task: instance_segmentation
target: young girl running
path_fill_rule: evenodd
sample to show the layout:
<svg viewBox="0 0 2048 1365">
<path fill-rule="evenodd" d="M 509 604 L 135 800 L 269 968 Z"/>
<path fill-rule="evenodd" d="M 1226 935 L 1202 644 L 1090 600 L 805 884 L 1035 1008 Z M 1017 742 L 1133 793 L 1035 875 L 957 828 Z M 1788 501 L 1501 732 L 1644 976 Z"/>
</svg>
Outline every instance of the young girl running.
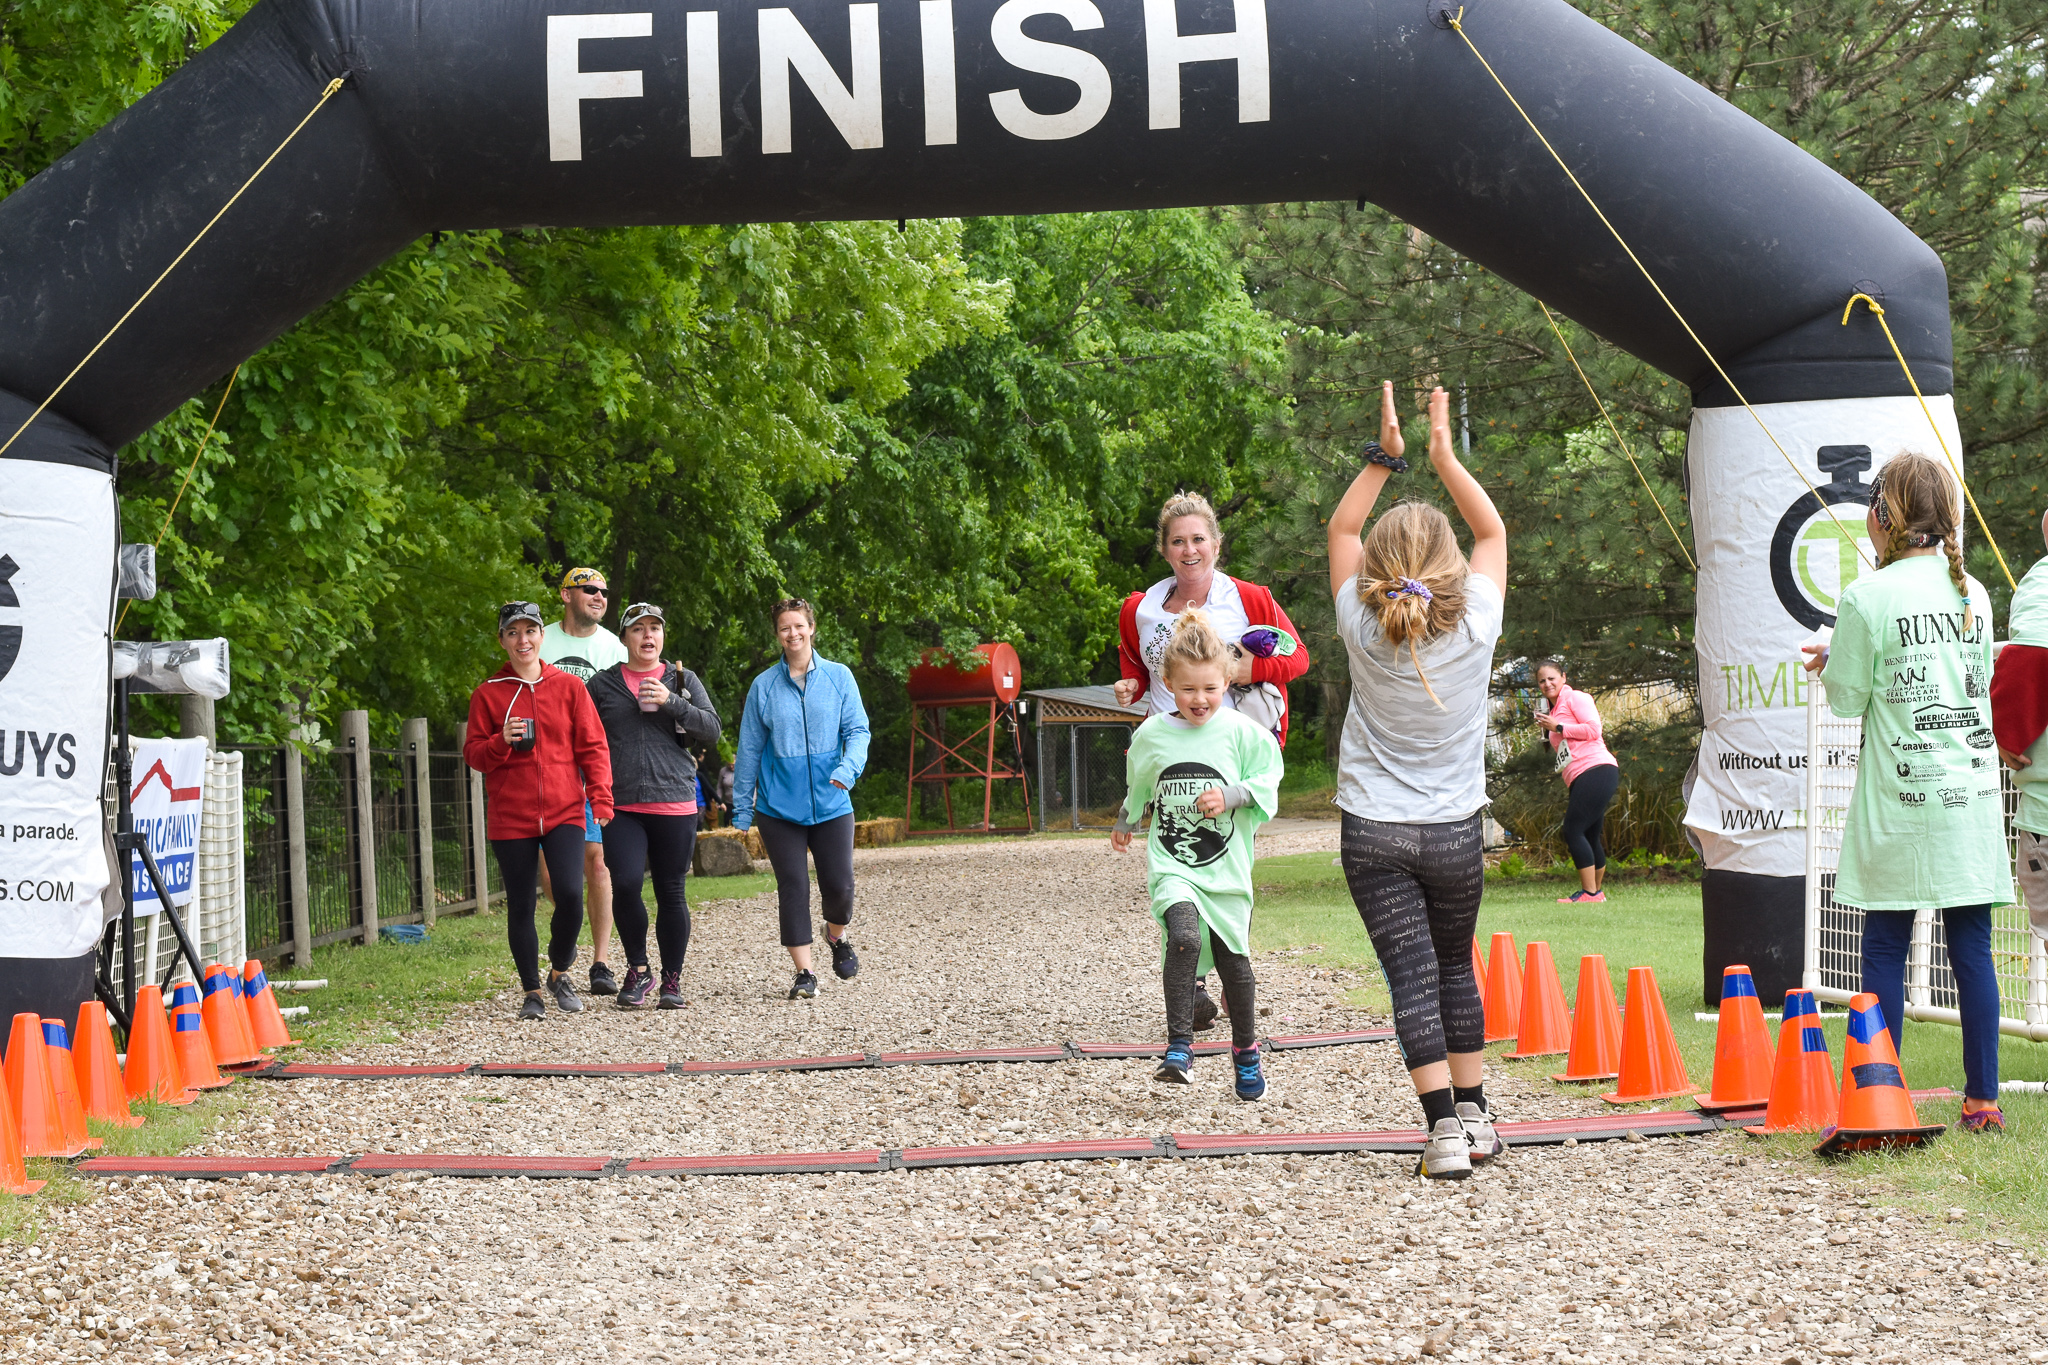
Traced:
<svg viewBox="0 0 2048 1365">
<path fill-rule="evenodd" d="M 1340 745 L 1337 801 L 1342 813 L 1342 862 L 1348 885 L 1391 989 L 1397 1033 L 1428 1126 L 1420 1173 L 1432 1179 L 1462 1179 L 1501 1150 L 1483 1093 L 1484 1021 L 1470 948 L 1483 886 L 1484 761 L 1493 652 L 1502 628 L 1507 559 L 1506 528 L 1486 493 L 1457 460 L 1451 440 L 1446 392 L 1439 386 L 1429 398 L 1429 457 L 1474 539 L 1469 564 L 1444 513 L 1423 503 L 1401 503 L 1383 513 L 1361 543 L 1360 532 L 1389 476 L 1407 470 L 1391 382 L 1384 386 L 1381 436 L 1364 449 L 1365 464 L 1328 523 L 1329 569 L 1340 635 L 1347 648 L 1353 690 Z"/>
<path fill-rule="evenodd" d="M 1279 748 L 1261 725 L 1226 705 L 1232 663 L 1227 646 L 1203 610 L 1182 611 L 1163 653 L 1163 679 L 1176 704 L 1173 712 L 1154 714 L 1138 727 L 1128 754 L 1128 796 L 1110 841 L 1115 852 L 1128 851 L 1135 827 L 1147 807 L 1153 813 L 1148 845 L 1148 889 L 1163 936 L 1163 973 L 1168 1045 L 1154 1079 L 1171 1084 L 1188 1084 L 1192 1067 L 1197 978 L 1215 969 L 1221 979 L 1232 1025 L 1235 1094 L 1246 1102 L 1260 1099 L 1266 1090 L 1256 1036 L 1255 982 L 1248 956 L 1254 830 L 1274 815 L 1283 763 Z"/>
</svg>

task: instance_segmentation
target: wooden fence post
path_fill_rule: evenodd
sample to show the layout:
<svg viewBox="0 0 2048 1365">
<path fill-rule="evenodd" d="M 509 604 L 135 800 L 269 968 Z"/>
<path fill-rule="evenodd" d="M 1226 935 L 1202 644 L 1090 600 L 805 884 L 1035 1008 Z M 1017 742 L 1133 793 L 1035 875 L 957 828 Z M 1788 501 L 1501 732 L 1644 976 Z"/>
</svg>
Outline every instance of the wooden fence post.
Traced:
<svg viewBox="0 0 2048 1365">
<path fill-rule="evenodd" d="M 483 774 L 476 769 L 468 768 L 465 761 L 468 791 L 467 811 L 470 834 L 470 850 L 472 873 L 475 889 L 476 914 L 487 913 L 489 903 L 488 880 L 488 845 Z M 465 720 L 459 732 L 459 741 L 466 753 L 467 725 Z"/>
<path fill-rule="evenodd" d="M 342 711 L 340 720 L 345 749 L 352 757 L 350 826 L 357 853 L 357 873 L 361 914 L 359 930 L 362 943 L 375 944 L 379 937 L 379 910 L 373 787 L 367 710 Z"/>
<path fill-rule="evenodd" d="M 430 927 L 435 923 L 436 894 L 428 722 L 423 716 L 407 719 L 403 728 L 403 747 L 413 762 L 412 777 L 414 788 L 417 895 L 423 924 Z"/>
<path fill-rule="evenodd" d="M 295 727 L 283 748 L 288 873 L 294 965 L 301 969 L 309 968 L 312 958 L 312 934 L 310 910 L 310 890 L 305 825 L 305 809 L 303 757 L 298 747 L 302 732 Z"/>
</svg>

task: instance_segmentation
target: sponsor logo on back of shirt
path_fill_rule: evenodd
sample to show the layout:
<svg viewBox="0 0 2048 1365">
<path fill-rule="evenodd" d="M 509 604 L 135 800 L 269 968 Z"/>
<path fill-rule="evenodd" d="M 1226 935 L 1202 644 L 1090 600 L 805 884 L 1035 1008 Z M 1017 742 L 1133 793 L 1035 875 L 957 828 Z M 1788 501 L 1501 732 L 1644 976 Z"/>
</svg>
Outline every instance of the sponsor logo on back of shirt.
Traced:
<svg viewBox="0 0 2048 1365">
<path fill-rule="evenodd" d="M 1917 708 L 1913 714 L 1913 724 L 1916 731 L 1923 732 L 1982 727 L 1982 720 L 1977 708 L 1952 706 L 1940 703 L 1934 703 Z"/>
</svg>

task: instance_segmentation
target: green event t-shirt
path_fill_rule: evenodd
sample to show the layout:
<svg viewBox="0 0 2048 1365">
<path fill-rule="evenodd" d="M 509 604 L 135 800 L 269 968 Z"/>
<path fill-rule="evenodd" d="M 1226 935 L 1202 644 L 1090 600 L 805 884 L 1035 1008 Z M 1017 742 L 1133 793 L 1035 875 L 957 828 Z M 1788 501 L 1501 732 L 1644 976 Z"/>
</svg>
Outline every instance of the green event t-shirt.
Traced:
<svg viewBox="0 0 2048 1365">
<path fill-rule="evenodd" d="M 2010 603 L 2007 637 L 2010 643 L 2048 648 L 2048 559 L 2042 559 L 2022 577 Z M 2021 755 L 2030 761 L 2028 767 L 2011 773 L 2019 799 L 2013 823 L 2016 828 L 2048 836 L 2048 733 L 2044 733 Z"/>
<path fill-rule="evenodd" d="M 1125 807 L 1127 824 L 1137 824 L 1147 803 L 1152 805 L 1152 823 L 1147 837 L 1148 885 L 1154 918 L 1161 925 L 1163 962 L 1166 908 L 1192 901 L 1206 925 L 1234 952 L 1249 953 L 1255 828 L 1274 816 L 1284 761 L 1271 733 L 1235 710 L 1220 710 L 1199 727 L 1171 714 L 1155 714 L 1139 726 L 1128 753 L 1129 792 Z M 1194 803 L 1206 789 L 1241 784 L 1249 788 L 1252 802 L 1213 819 L 1199 814 Z M 1205 974 L 1213 967 L 1207 933 L 1202 936 L 1198 971 Z"/>
<path fill-rule="evenodd" d="M 1974 620 L 1967 634 L 1962 627 L 1962 603 L 1948 576 L 1944 555 L 1904 558 L 1853 582 L 1843 593 L 1823 679 L 1833 713 L 1864 720 L 1857 776 L 1844 831 L 1835 901 L 1866 910 L 1887 911 L 2011 902 L 2012 881 L 2003 832 L 2001 786 L 1987 700 L 1992 668 L 1988 596 L 1980 583 L 1969 581 Z"/>
<path fill-rule="evenodd" d="M 572 675 L 587 684 L 596 674 L 613 665 L 626 662 L 629 656 L 619 637 L 599 624 L 589 637 L 575 637 L 564 631 L 559 621 L 544 627 L 541 649 L 542 661 Z"/>
</svg>

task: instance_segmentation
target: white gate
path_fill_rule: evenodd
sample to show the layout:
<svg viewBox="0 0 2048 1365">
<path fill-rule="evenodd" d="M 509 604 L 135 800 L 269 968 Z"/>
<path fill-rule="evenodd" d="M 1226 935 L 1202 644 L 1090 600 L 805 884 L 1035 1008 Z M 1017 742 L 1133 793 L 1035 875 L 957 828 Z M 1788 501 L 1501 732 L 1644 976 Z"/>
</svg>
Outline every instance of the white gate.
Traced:
<svg viewBox="0 0 2048 1365">
<path fill-rule="evenodd" d="M 1808 687 L 1806 801 L 1807 856 L 1803 985 L 1823 1001 L 1844 1004 L 1861 988 L 1862 910 L 1835 905 L 1833 895 L 1844 821 L 1853 789 L 1862 734 L 1861 720 L 1836 717 L 1827 707 L 1824 685 L 1816 680 Z M 2009 1035 L 2048 1041 L 2048 947 L 2029 930 L 2026 909 L 2014 905 L 1993 908 L 1992 953 L 2000 994 L 2001 1031 Z M 1907 965 L 1905 1014 L 1911 1019 L 1957 1024 L 1961 1023 L 1942 928 L 1928 908 L 1916 915 Z M 2014 842 L 2011 821 L 2017 798 L 2008 775 L 2001 766 L 2008 854 Z"/>
</svg>

